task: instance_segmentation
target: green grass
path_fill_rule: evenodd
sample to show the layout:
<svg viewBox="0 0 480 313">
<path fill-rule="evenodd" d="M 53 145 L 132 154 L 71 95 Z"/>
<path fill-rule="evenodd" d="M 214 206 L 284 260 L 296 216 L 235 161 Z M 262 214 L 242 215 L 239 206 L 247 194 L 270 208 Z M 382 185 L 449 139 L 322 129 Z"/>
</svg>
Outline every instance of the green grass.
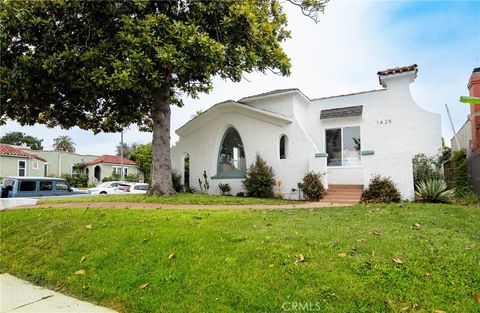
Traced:
<svg viewBox="0 0 480 313">
<path fill-rule="evenodd" d="M 293 302 L 305 304 L 322 312 L 433 312 L 438 309 L 447 312 L 479 312 L 480 306 L 473 295 L 480 294 L 480 209 L 455 205 L 403 204 L 311 209 L 270 210 L 153 210 L 105 209 L 46 209 L 7 211 L 1 213 L 0 270 L 49 288 L 125 312 L 283 312 L 283 307 L 290 310 Z M 403 265 L 392 262 L 394 257 L 402 259 Z M 80 268 L 86 271 L 84 275 L 74 275 Z M 147 288 L 140 290 L 138 286 L 149 283 Z M 301 253 L 305 260 L 297 264 Z M 414 227 L 415 222 L 421 224 L 420 229 Z M 81 263 L 83 255 L 87 260 Z"/>
<path fill-rule="evenodd" d="M 141 194 L 115 195 L 99 195 L 93 196 L 73 197 L 41 200 L 39 204 L 71 203 L 84 202 L 125 202 L 148 203 L 173 204 L 179 204 L 220 205 L 235 205 L 270 204 L 295 204 L 302 203 L 299 201 L 287 200 L 267 199 L 231 196 L 218 196 L 201 194 L 183 193 L 179 193 L 171 196 L 149 196 Z"/>
</svg>

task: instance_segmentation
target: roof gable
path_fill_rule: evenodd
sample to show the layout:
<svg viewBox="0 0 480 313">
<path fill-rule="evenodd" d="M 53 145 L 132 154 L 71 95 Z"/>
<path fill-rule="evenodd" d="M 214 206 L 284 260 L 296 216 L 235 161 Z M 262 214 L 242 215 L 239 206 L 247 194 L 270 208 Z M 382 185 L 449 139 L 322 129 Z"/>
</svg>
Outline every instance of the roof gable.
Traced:
<svg viewBox="0 0 480 313">
<path fill-rule="evenodd" d="M 118 156 L 110 155 L 103 155 L 92 161 L 85 163 L 88 165 L 94 165 L 102 163 L 115 164 L 122 164 L 122 157 Z M 135 162 L 131 160 L 124 157 L 123 158 L 123 164 L 126 165 L 131 165 L 135 166 L 136 164 Z"/>
<path fill-rule="evenodd" d="M 7 144 L 0 144 L 0 155 L 12 156 L 15 157 L 34 158 L 44 162 L 48 162 L 46 160 L 34 154 L 30 153 L 27 152 L 21 149 L 19 149 Z"/>
</svg>

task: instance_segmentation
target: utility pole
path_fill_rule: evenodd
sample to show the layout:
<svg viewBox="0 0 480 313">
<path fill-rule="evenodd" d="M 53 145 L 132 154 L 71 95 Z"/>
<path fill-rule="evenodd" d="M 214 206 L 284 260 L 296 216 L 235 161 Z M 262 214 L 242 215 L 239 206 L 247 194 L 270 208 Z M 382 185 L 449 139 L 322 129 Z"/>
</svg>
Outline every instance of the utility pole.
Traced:
<svg viewBox="0 0 480 313">
<path fill-rule="evenodd" d="M 123 182 L 124 178 L 124 171 L 123 154 L 123 131 L 121 131 L 121 139 L 120 148 L 121 164 L 121 179 Z"/>
<path fill-rule="evenodd" d="M 455 140 L 457 147 L 457 149 L 459 149 L 461 148 L 457 137 L 456 134 L 452 120 L 449 109 L 446 103 L 445 105 L 446 109 L 449 119 L 452 130 Z"/>
</svg>

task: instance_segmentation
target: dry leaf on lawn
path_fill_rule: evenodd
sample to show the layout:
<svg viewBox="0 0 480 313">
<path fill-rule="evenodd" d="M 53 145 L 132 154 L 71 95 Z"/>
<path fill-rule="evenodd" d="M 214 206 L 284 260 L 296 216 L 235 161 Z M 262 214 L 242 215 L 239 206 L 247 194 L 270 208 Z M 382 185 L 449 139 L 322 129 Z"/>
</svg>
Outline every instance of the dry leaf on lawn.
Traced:
<svg viewBox="0 0 480 313">
<path fill-rule="evenodd" d="M 303 254 L 299 254 L 298 257 L 295 262 L 296 265 L 305 261 L 305 258 Z"/>
<path fill-rule="evenodd" d="M 149 283 L 144 283 L 146 284 L 142 284 L 137 287 L 141 290 L 143 290 L 149 286 Z"/>
<path fill-rule="evenodd" d="M 435 310 L 434 313 L 447 313 L 445 311 L 441 310 Z"/>
<path fill-rule="evenodd" d="M 416 230 L 420 230 L 421 226 L 419 223 L 415 223 L 414 225 L 416 229 Z"/>
<path fill-rule="evenodd" d="M 74 273 L 77 275 L 84 275 L 85 274 L 85 270 L 81 269 L 77 271 Z"/>
<path fill-rule="evenodd" d="M 269 268 L 273 268 L 274 266 L 274 264 L 269 264 L 268 266 Z"/>
<path fill-rule="evenodd" d="M 144 238 L 142 241 L 142 243 L 144 243 L 150 240 L 149 238 Z"/>
<path fill-rule="evenodd" d="M 175 253 L 173 253 L 169 255 L 168 258 L 170 260 L 175 257 Z"/>
<path fill-rule="evenodd" d="M 480 303 L 480 294 L 478 294 L 474 293 L 473 295 L 476 300 L 476 301 Z"/>
<path fill-rule="evenodd" d="M 344 253 L 339 253 L 338 256 L 342 257 L 346 257 L 347 255 L 347 253 L 346 253 L 342 252 Z"/>
<path fill-rule="evenodd" d="M 375 235 L 380 236 L 380 232 L 376 230 L 372 233 Z"/>
<path fill-rule="evenodd" d="M 85 228 L 90 229 L 92 228 L 92 225 L 90 224 L 86 225 L 85 224 Z"/>
<path fill-rule="evenodd" d="M 394 257 L 396 258 L 392 258 L 393 262 L 397 263 L 398 264 L 403 264 L 403 262 L 400 258 Z"/>
<path fill-rule="evenodd" d="M 86 256 L 82 256 L 81 261 L 80 259 L 80 263 L 82 263 L 86 261 L 87 257 Z"/>
</svg>

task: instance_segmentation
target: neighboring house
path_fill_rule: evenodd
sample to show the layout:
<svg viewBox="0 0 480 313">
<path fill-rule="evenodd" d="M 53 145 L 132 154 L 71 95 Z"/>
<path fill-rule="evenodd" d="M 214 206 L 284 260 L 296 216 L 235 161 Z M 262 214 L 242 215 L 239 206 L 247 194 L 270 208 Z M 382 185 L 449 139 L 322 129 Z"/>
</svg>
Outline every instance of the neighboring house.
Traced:
<svg viewBox="0 0 480 313">
<path fill-rule="evenodd" d="M 469 154 L 471 150 L 472 140 L 472 136 L 471 123 L 470 116 L 468 116 L 466 121 L 463 125 L 452 138 L 450 141 L 451 145 L 451 149 L 452 151 L 456 151 L 461 149 L 465 149 Z M 459 148 L 457 145 L 457 139 L 458 141 Z"/>
<path fill-rule="evenodd" d="M 25 151 L 17 147 L 6 144 L 0 144 L 0 177 L 11 176 L 45 176 L 45 172 L 47 164 L 47 161 L 43 158 L 37 155 Z"/>
<path fill-rule="evenodd" d="M 121 174 L 121 168 L 122 158 L 119 156 L 107 155 L 103 155 L 91 161 L 86 163 L 86 172 L 92 180 L 101 181 L 105 177 L 112 176 L 112 174 Z M 139 180 L 143 181 L 143 175 L 138 168 L 135 162 L 127 158 L 123 158 L 123 162 L 124 176 L 134 174 L 139 174 L 141 179 Z"/>
<path fill-rule="evenodd" d="M 14 146 L 2 144 L 0 148 L 0 177 L 15 175 L 16 176 L 22 176 L 61 177 L 62 175 L 87 174 L 89 178 L 89 183 L 99 183 L 103 178 L 112 176 L 113 173 L 121 174 L 121 157 L 110 155 L 95 156 L 97 155 L 84 155 L 68 152 L 53 150 L 32 150 L 27 147 Z M 123 157 L 124 175 L 133 174 L 139 174 L 141 182 L 143 180 L 143 175 L 139 170 L 135 162 Z M 79 171 L 74 168 L 79 164 L 84 164 L 83 169 Z M 20 175 L 22 169 L 25 162 L 25 175 Z M 18 159 L 20 166 L 15 165 Z"/>
<path fill-rule="evenodd" d="M 243 190 L 242 182 L 248 166 L 254 162 L 257 152 L 274 169 L 277 181 L 281 181 L 281 192 L 287 197 L 293 196 L 293 191 L 306 173 L 312 171 L 323 173 L 323 181 L 327 188 L 329 184 L 353 184 L 366 186 L 374 175 L 379 174 L 393 179 L 404 198 L 411 199 L 414 194 L 412 166 L 412 157 L 420 152 L 429 155 L 437 154 L 441 144 L 441 130 L 440 115 L 426 111 L 414 103 L 408 87 L 417 77 L 417 65 L 378 71 L 381 89 L 325 98 L 310 99 L 297 89 L 278 90 L 244 98 L 238 101 L 229 100 L 215 105 L 178 129 L 179 141 L 172 149 L 172 167 L 184 176 L 184 157 L 189 156 L 189 185 L 198 189 L 198 178 L 203 180 L 202 173 L 206 171 L 210 185 L 210 193 L 219 194 L 218 183 L 229 183 L 234 194 Z"/>
</svg>

